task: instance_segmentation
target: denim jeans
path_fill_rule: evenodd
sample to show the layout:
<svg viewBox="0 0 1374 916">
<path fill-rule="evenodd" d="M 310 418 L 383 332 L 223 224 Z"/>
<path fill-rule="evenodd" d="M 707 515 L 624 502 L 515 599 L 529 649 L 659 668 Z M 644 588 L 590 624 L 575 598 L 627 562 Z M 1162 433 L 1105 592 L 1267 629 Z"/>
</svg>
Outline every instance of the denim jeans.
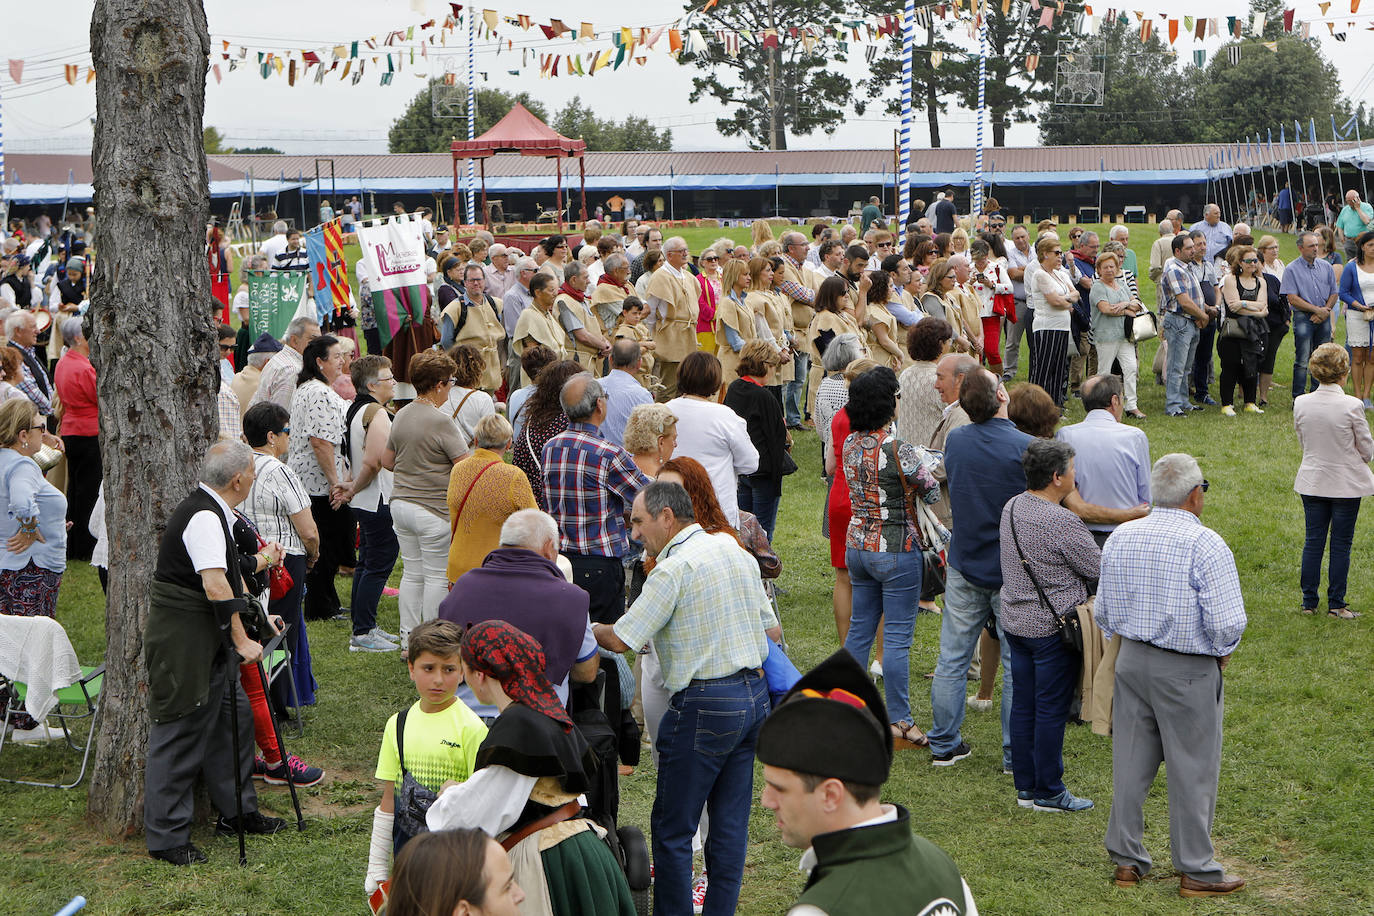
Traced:
<svg viewBox="0 0 1374 916">
<path fill-rule="evenodd" d="M 364 635 L 376 626 L 377 607 L 385 585 L 393 570 L 399 551 L 399 544 L 396 537 L 389 505 L 380 502 L 376 512 L 354 509 L 359 529 L 359 555 L 351 592 L 351 616 L 354 636 Z"/>
<path fill-rule="evenodd" d="M 798 351 L 794 356 L 794 380 L 783 384 L 783 401 L 786 426 L 792 427 L 801 425 L 804 411 L 803 391 L 806 387 L 810 363 L 810 355 Z"/>
<path fill-rule="evenodd" d="M 772 479 L 755 476 L 739 476 L 737 488 L 737 501 L 739 509 L 755 515 L 771 542 L 773 539 L 777 514 L 780 502 L 782 479 Z"/>
<path fill-rule="evenodd" d="M 1018 688 L 1013 699 L 1011 718 L 1011 749 L 1015 786 L 1018 791 L 1031 791 L 1038 801 L 1053 798 L 1063 792 L 1063 742 L 1068 713 L 1082 662 L 1081 656 L 1067 648 L 1058 634 L 1042 637 L 1022 637 L 1006 633 L 1002 641 L 1009 644 L 1014 678 Z"/>
<path fill-rule="evenodd" d="M 1189 379 L 1187 370 L 1193 361 L 1199 337 L 1199 330 L 1192 320 L 1184 314 L 1175 312 L 1163 315 L 1163 329 L 1167 347 L 1167 357 L 1165 375 L 1166 396 L 1165 401 L 1166 412 L 1171 413 L 1188 410 Z"/>
<path fill-rule="evenodd" d="M 1332 323 L 1330 319 L 1320 323 L 1312 323 L 1310 314 L 1294 308 L 1292 312 L 1292 325 L 1294 352 L 1294 360 L 1292 384 L 1292 396 L 1296 398 L 1307 391 L 1315 391 L 1318 385 L 1315 380 L 1308 384 L 1307 364 L 1313 350 L 1322 344 L 1332 340 Z"/>
<path fill-rule="evenodd" d="M 1210 321 L 1207 327 L 1199 331 L 1197 345 L 1192 366 L 1191 379 L 1191 392 L 1200 400 L 1209 394 L 1208 389 L 1213 377 L 1213 355 L 1217 332 L 1218 320 Z"/>
<path fill-rule="evenodd" d="M 698 680 L 672 695 L 657 729 L 658 772 L 657 791 L 651 816 L 652 858 L 654 865 L 654 912 L 660 916 L 692 916 L 692 840 L 704 805 L 711 822 L 704 853 L 710 881 L 703 912 L 709 916 L 730 916 L 737 908 L 748 842 L 748 826 L 753 803 L 754 753 L 758 730 L 769 710 L 767 683 L 761 674 L 749 671 L 709 680 Z"/>
<path fill-rule="evenodd" d="M 1306 526 L 1306 537 L 1302 554 L 1300 580 L 1303 608 L 1313 609 L 1317 607 L 1322 555 L 1325 551 L 1328 527 L 1330 530 L 1330 551 L 1327 598 L 1328 609 L 1340 609 L 1348 606 L 1345 598 L 1352 543 L 1361 500 L 1357 497 L 1337 498 L 1302 495 Z"/>
<path fill-rule="evenodd" d="M 947 570 L 945 606 L 941 619 L 940 650 L 931 689 L 933 724 L 928 733 L 932 754 L 943 754 L 955 749 L 962 740 L 960 730 L 966 709 L 967 671 L 978 645 L 980 634 L 989 615 L 998 615 L 1000 611 L 1000 589 L 983 588 L 966 579 L 951 565 Z M 997 625 L 1003 674 L 1001 708 L 1001 720 L 1004 768 L 1010 767 L 1010 722 L 1014 679 L 1009 646 L 1002 633 L 1000 620 Z"/>
<path fill-rule="evenodd" d="M 846 555 L 853 595 L 850 626 L 844 646 L 863 666 L 867 667 L 880 616 L 883 621 L 884 648 L 882 661 L 885 702 L 890 722 L 911 722 L 909 699 L 909 654 L 921 590 L 923 563 L 921 552 L 882 552 L 847 548 Z"/>
</svg>

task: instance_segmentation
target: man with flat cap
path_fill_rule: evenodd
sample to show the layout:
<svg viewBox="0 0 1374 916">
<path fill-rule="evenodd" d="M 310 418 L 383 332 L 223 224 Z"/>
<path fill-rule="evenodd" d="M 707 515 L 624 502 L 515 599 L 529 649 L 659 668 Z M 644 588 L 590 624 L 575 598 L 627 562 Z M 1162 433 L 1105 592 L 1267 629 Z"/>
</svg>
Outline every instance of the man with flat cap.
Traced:
<svg viewBox="0 0 1374 916">
<path fill-rule="evenodd" d="M 978 909 L 952 858 L 932 842 L 912 834 L 909 812 L 899 805 L 880 803 L 879 794 L 890 773 L 893 752 L 883 699 L 860 664 L 842 649 L 802 677 L 761 726 L 755 753 L 764 766 L 761 804 L 775 813 L 784 844 L 805 850 L 799 868 L 809 874 L 803 894 L 788 912 L 789 916 L 843 916 L 847 914 L 910 913 L 920 916 L 976 916 Z"/>
</svg>

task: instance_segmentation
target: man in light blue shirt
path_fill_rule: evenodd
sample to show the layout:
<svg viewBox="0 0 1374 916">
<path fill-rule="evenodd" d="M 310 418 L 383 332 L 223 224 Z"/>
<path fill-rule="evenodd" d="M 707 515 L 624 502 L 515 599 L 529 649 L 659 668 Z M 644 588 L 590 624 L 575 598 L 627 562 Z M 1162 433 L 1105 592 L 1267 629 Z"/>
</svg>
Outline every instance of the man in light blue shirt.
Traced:
<svg viewBox="0 0 1374 916">
<path fill-rule="evenodd" d="M 607 401 L 607 414 L 599 429 L 603 437 L 618 446 L 623 446 L 624 431 L 630 414 L 636 405 L 652 403 L 653 399 L 634 374 L 640 370 L 641 360 L 641 347 L 637 341 L 630 339 L 621 339 L 614 342 L 610 354 L 611 371 L 601 382 Z"/>
<path fill-rule="evenodd" d="M 532 297 L 528 287 L 537 267 L 532 257 L 520 257 L 514 265 L 516 272 L 516 279 L 508 288 L 502 300 L 502 320 L 506 330 L 508 351 L 506 364 L 508 391 L 513 392 L 520 388 L 520 355 L 517 348 L 513 344 L 516 324 L 521 313 L 532 304 Z"/>
<path fill-rule="evenodd" d="M 1055 438 L 1073 445 L 1077 488 L 1083 499 L 1089 503 L 1113 509 L 1126 509 L 1148 504 L 1150 500 L 1150 463 L 1148 439 L 1143 430 L 1123 423 L 1124 401 L 1122 380 L 1114 374 L 1093 376 L 1082 385 L 1082 398 L 1087 415 L 1082 422 L 1061 428 Z M 1100 548 L 1117 524 L 1092 522 L 1087 524 Z"/>
<path fill-rule="evenodd" d="M 1208 484 L 1194 458 L 1178 453 L 1162 456 L 1150 473 L 1155 508 L 1148 517 L 1121 525 L 1105 543 L 1094 616 L 1105 635 L 1120 641 L 1113 696 L 1113 803 L 1104 845 L 1116 865 L 1115 884 L 1135 887 L 1150 870 L 1153 861 L 1144 844 L 1143 805 L 1162 761 L 1168 759 L 1170 842 L 1182 897 L 1225 895 L 1244 887 L 1244 879 L 1228 875 L 1216 860 L 1210 836 L 1220 769 L 1224 699 L 1222 674 L 1248 623 L 1234 556 L 1222 538 L 1199 521 Z"/>
<path fill-rule="evenodd" d="M 1233 235 L 1232 228 L 1220 219 L 1221 212 L 1217 204 L 1209 204 L 1205 207 L 1203 220 L 1195 223 L 1189 227 L 1190 231 L 1202 231 L 1206 239 L 1207 244 L 1205 257 L 1209 262 L 1219 253 L 1232 243 Z"/>
<path fill-rule="evenodd" d="M 1332 339 L 1332 315 L 1339 288 L 1334 272 L 1329 263 L 1317 257 L 1319 246 L 1318 236 L 1312 232 L 1302 232 L 1298 238 L 1299 256 L 1284 269 L 1280 292 L 1287 297 L 1292 310 L 1294 357 L 1292 392 L 1294 399 L 1303 393 L 1308 386 L 1307 364 L 1312 351 L 1318 346 Z M 1315 391 L 1318 384 L 1313 379 L 1310 390 Z"/>
</svg>

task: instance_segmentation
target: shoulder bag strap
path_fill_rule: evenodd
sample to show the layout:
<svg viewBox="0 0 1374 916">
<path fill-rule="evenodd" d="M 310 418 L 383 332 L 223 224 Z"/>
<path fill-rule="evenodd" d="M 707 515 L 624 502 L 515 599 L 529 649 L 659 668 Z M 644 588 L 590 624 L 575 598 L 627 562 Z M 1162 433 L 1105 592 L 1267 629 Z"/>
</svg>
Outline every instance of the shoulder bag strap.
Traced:
<svg viewBox="0 0 1374 916">
<path fill-rule="evenodd" d="M 458 522 L 470 494 L 478 481 L 484 473 L 492 467 L 502 463 L 499 459 L 491 462 L 481 468 L 470 483 L 461 500 L 457 510 L 452 519 L 451 526 L 451 537 L 456 535 Z"/>
<path fill-rule="evenodd" d="M 403 747 L 403 738 L 405 725 L 409 707 L 408 707 L 397 713 L 396 736 L 396 741 L 398 756 L 398 763 L 401 773 L 404 774 L 405 770 Z"/>
<path fill-rule="evenodd" d="M 894 440 L 893 456 L 904 495 L 904 506 L 910 521 L 917 533 L 918 547 L 923 550 L 933 547 L 933 541 L 929 541 L 921 523 L 922 519 L 920 514 L 921 502 L 914 492 L 902 468 L 897 448 L 898 443 Z M 888 441 L 886 436 L 877 446 L 881 450 L 883 442 Z"/>
<path fill-rule="evenodd" d="M 471 389 L 460 401 L 451 416 L 451 419 L 456 421 L 462 408 L 466 402 L 476 391 L 476 389 Z"/>
<path fill-rule="evenodd" d="M 1015 514 L 1015 506 L 1019 497 L 1012 499 L 1012 506 L 1009 515 L 1009 524 L 1013 537 L 1014 545 L 1023 568 L 1030 579 L 1041 603 L 1058 621 L 1059 617 L 1048 600 L 1045 593 L 1034 574 L 1030 564 L 1025 557 L 1020 545 L 1014 518 Z"/>
<path fill-rule="evenodd" d="M 524 437 L 526 445 L 537 472 L 542 476 L 542 467 L 538 456 L 533 448 L 530 436 L 530 425 L 527 419 L 524 428 Z"/>
</svg>

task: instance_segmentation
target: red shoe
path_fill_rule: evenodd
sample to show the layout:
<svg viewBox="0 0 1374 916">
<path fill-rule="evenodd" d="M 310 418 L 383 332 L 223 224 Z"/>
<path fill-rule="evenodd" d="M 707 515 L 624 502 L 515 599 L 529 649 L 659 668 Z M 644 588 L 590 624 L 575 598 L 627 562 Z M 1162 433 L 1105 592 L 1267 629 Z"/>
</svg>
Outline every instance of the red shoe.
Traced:
<svg viewBox="0 0 1374 916">
<path fill-rule="evenodd" d="M 694 879 L 692 887 L 692 901 L 694 914 L 702 914 L 708 887 L 708 880 L 707 875 L 703 869 L 702 875 Z"/>
<path fill-rule="evenodd" d="M 382 589 L 382 595 L 385 597 L 398 597 L 400 593 L 398 589 L 387 586 Z"/>
</svg>

